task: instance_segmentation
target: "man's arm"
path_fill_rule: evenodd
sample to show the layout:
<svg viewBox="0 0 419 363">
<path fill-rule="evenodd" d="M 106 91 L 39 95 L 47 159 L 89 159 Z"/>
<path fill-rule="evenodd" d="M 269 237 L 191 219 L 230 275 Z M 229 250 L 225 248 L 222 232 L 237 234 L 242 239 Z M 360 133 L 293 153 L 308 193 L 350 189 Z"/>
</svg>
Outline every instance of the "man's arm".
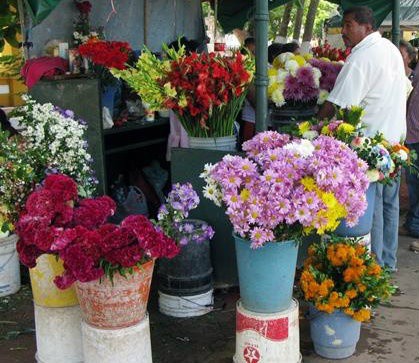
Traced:
<svg viewBox="0 0 419 363">
<path fill-rule="evenodd" d="M 317 114 L 317 118 L 320 120 L 326 119 L 330 119 L 335 115 L 336 111 L 335 105 L 329 101 L 325 101 L 321 108 L 320 109 Z"/>
</svg>

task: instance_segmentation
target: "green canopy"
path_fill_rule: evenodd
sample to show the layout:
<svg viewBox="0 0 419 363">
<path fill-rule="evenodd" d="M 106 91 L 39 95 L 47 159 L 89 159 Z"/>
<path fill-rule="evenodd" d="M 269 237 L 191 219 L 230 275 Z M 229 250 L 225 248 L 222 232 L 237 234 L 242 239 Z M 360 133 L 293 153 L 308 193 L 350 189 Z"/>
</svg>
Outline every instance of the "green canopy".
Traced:
<svg viewBox="0 0 419 363">
<path fill-rule="evenodd" d="M 35 25 L 41 23 L 52 11 L 60 2 L 62 0 L 24 0 L 29 13 L 30 14 Z"/>
<path fill-rule="evenodd" d="M 254 10 L 253 1 L 245 0 L 219 0 L 218 11 L 218 19 L 225 32 L 229 32 L 236 28 L 242 28 L 246 21 L 252 18 Z M 369 6 L 374 12 L 375 18 L 377 25 L 381 24 L 388 14 L 392 11 L 393 3 L 391 0 L 329 0 L 329 1 L 340 5 L 344 10 L 353 6 L 362 6 L 360 5 Z M 269 9 L 275 8 L 286 3 L 291 0 L 269 0 Z"/>
</svg>

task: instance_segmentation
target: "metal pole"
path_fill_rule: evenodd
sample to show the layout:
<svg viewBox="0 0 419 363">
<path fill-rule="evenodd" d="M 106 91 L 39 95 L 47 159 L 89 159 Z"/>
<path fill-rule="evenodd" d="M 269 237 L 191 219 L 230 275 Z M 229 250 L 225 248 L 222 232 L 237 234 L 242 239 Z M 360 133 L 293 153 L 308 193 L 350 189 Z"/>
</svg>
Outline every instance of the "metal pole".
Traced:
<svg viewBox="0 0 419 363">
<path fill-rule="evenodd" d="M 255 22 L 256 48 L 256 76 L 255 80 L 256 98 L 256 131 L 259 132 L 267 130 L 267 115 L 268 111 L 267 96 L 268 77 L 267 76 L 268 54 L 268 27 L 269 17 L 268 0 L 256 0 Z"/>
<path fill-rule="evenodd" d="M 392 40 L 394 44 L 398 47 L 400 42 L 400 0 L 393 0 L 392 21 Z"/>
</svg>

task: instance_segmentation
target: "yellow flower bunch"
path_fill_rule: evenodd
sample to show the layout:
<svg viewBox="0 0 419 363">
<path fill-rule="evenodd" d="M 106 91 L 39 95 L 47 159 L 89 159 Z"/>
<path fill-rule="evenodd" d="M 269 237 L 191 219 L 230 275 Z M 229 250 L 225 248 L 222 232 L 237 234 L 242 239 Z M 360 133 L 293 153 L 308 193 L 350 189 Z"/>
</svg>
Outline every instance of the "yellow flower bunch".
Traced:
<svg viewBox="0 0 419 363">
<path fill-rule="evenodd" d="M 328 231 L 334 231 L 338 226 L 341 220 L 347 216 L 347 212 L 345 208 L 336 198 L 331 192 L 326 192 L 320 189 L 316 184 L 314 179 L 310 177 L 306 177 L 302 179 L 301 184 L 309 191 L 314 191 L 319 197 L 322 201 L 325 206 L 325 208 L 318 211 L 317 216 L 314 220 L 313 224 L 309 227 L 305 227 L 304 232 L 308 234 L 315 230 L 317 234 L 322 235 Z"/>
<path fill-rule="evenodd" d="M 300 280 L 300 286 L 306 300 L 310 302 L 320 311 L 331 313 L 338 309 L 360 322 L 370 320 L 371 308 L 377 306 L 380 301 L 387 299 L 394 293 L 395 287 L 389 283 L 389 272 L 378 265 L 374 258 L 356 238 L 345 238 L 333 236 L 318 243 L 311 245 L 308 250 L 309 257 L 305 261 Z"/>
</svg>

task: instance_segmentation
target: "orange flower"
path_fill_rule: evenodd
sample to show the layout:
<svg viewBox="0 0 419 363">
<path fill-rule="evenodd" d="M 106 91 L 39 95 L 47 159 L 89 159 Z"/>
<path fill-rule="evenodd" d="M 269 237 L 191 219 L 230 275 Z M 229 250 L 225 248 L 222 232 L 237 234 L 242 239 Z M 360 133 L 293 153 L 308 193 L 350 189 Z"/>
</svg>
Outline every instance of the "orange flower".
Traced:
<svg viewBox="0 0 419 363">
<path fill-rule="evenodd" d="M 359 256 L 364 254 L 366 250 L 364 246 L 360 244 L 358 244 L 355 248 L 356 255 Z"/>
<path fill-rule="evenodd" d="M 350 316 L 353 316 L 354 315 L 354 311 L 349 307 L 345 309 L 344 308 L 344 313 Z"/>
<path fill-rule="evenodd" d="M 315 305 L 317 309 L 317 310 L 326 312 L 327 313 L 332 313 L 334 310 L 333 306 L 329 304 L 320 303 L 316 303 Z"/>
<path fill-rule="evenodd" d="M 355 282 L 359 281 L 361 277 L 364 273 L 366 268 L 365 266 L 360 266 L 358 267 L 348 267 L 348 268 L 344 270 L 343 275 L 345 283 L 346 282 Z"/>
<path fill-rule="evenodd" d="M 380 275 L 381 271 L 382 271 L 381 267 L 377 264 L 376 265 L 375 263 L 370 266 L 369 265 L 368 271 L 368 275 L 376 276 Z"/>
<path fill-rule="evenodd" d="M 312 246 L 309 246 L 308 251 L 308 255 L 310 256 L 314 256 L 316 251 L 314 247 L 315 246 L 310 245 Z"/>
<path fill-rule="evenodd" d="M 356 320 L 361 322 L 369 320 L 371 316 L 371 311 L 368 309 L 363 308 L 358 311 L 354 312 L 353 317 Z"/>
<path fill-rule="evenodd" d="M 357 285 L 359 292 L 363 293 L 366 289 L 366 286 L 364 284 L 360 283 L 358 284 Z"/>
<path fill-rule="evenodd" d="M 352 257 L 349 263 L 350 265 L 350 266 L 354 267 L 358 267 L 363 265 L 363 260 L 361 258 L 357 257 Z"/>
<path fill-rule="evenodd" d="M 349 289 L 351 290 L 347 290 L 345 294 L 346 294 L 346 296 L 350 299 L 354 299 L 357 295 L 357 293 L 355 289 Z"/>
</svg>

